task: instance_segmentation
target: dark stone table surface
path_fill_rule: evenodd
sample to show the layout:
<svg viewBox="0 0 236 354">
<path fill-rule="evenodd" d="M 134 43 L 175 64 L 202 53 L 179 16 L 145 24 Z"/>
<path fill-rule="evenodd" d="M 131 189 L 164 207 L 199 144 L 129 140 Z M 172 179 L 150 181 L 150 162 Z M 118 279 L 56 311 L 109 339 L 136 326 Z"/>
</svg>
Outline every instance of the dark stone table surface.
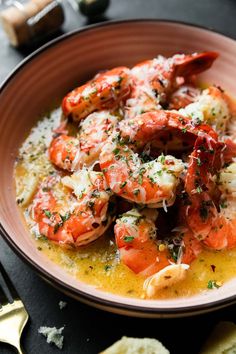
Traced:
<svg viewBox="0 0 236 354">
<path fill-rule="evenodd" d="M 56 290 L 35 274 L 33 270 L 14 254 L 2 238 L 0 238 L 0 259 L 8 272 L 25 304 L 31 318 L 24 331 L 22 339 L 23 346 L 27 354 L 47 354 L 56 353 L 81 354 L 95 354 L 110 345 L 122 336 L 152 337 L 161 340 L 166 347 L 174 354 L 197 354 L 203 342 L 215 324 L 222 320 L 231 320 L 236 322 L 236 305 L 208 314 L 194 317 L 175 319 L 140 319 L 122 316 L 104 312 L 82 304 L 68 297 Z M 99 20 L 105 20 L 129 18 L 152 18 L 178 20 L 208 27 L 232 37 L 236 39 L 236 0 L 112 0 L 105 17 Z M 14 67 L 27 55 L 35 49 L 38 45 L 18 50 L 11 47 L 5 34 L 0 27 L 0 82 L 2 82 Z M 64 346 L 61 351 L 54 346 L 47 344 L 45 338 L 38 334 L 38 328 L 43 325 L 60 327 L 65 325 L 65 332 Z M 87 25 L 92 22 L 73 10 L 65 3 L 66 18 L 62 29 L 62 33 Z M 0 342 L 0 354 L 14 353 L 14 349 Z M 60 311 L 58 304 L 60 300 L 67 301 L 67 307 Z"/>
</svg>

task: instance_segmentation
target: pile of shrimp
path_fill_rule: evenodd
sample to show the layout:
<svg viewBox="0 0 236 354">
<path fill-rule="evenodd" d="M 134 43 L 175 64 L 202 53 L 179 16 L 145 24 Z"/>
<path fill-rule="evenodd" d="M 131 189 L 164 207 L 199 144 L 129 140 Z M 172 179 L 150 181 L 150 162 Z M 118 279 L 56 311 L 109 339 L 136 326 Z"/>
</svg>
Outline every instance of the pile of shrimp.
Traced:
<svg viewBox="0 0 236 354">
<path fill-rule="evenodd" d="M 32 203 L 31 214 L 38 227 L 40 234 L 63 246 L 81 247 L 101 237 L 108 228 L 113 228 L 120 261 L 137 274 L 143 275 L 145 295 L 151 299 L 160 289 L 183 279 L 190 265 L 199 255 L 204 248 L 219 250 L 236 247 L 236 134 L 234 130 L 235 106 L 231 98 L 219 87 L 213 85 L 203 90 L 196 86 L 196 75 L 210 68 L 219 54 L 213 52 L 204 52 L 189 55 L 177 54 L 169 58 L 161 56 L 140 63 L 131 68 L 119 67 L 98 74 L 91 80 L 66 95 L 62 102 L 63 119 L 52 139 L 48 152 L 48 159 L 63 173 L 46 177 L 38 187 Z M 61 203 L 57 190 L 59 184 L 63 186 L 66 197 Z M 73 122 L 77 134 L 69 135 L 67 127 L 68 122 Z M 164 222 L 166 232 L 161 231 Z"/>
</svg>

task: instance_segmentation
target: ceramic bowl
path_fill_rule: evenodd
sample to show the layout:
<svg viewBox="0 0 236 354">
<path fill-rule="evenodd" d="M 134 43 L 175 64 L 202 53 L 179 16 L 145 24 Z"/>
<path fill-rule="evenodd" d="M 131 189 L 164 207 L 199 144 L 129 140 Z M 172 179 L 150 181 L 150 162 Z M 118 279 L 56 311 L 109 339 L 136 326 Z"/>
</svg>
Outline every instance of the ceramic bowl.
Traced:
<svg viewBox="0 0 236 354">
<path fill-rule="evenodd" d="M 117 313 L 137 316 L 154 317 L 166 317 L 183 316 L 201 313 L 222 307 L 235 302 L 236 298 L 236 277 L 218 290 L 185 298 L 166 300 L 145 300 L 128 298 L 111 294 L 94 288 L 75 279 L 55 264 L 50 261 L 38 251 L 23 222 L 15 201 L 15 194 L 13 180 L 13 171 L 15 159 L 19 147 L 29 131 L 41 114 L 49 110 L 54 102 L 61 99 L 70 89 L 94 75 L 97 71 L 121 65 L 131 66 L 141 60 L 154 57 L 159 53 L 168 56 L 178 52 L 217 51 L 220 55 L 213 67 L 202 75 L 203 81 L 220 85 L 236 96 L 236 87 L 235 83 L 236 73 L 235 59 L 236 55 L 236 42 L 220 34 L 204 29 L 184 24 L 166 21 L 144 20 L 112 22 L 90 27 L 70 33 L 61 37 L 38 50 L 21 63 L 2 85 L 0 95 L 0 129 L 1 133 L 0 148 L 1 171 L 0 178 L 0 211 L 1 233 L 16 253 L 26 261 L 45 279 L 66 293 L 88 304 Z"/>
</svg>

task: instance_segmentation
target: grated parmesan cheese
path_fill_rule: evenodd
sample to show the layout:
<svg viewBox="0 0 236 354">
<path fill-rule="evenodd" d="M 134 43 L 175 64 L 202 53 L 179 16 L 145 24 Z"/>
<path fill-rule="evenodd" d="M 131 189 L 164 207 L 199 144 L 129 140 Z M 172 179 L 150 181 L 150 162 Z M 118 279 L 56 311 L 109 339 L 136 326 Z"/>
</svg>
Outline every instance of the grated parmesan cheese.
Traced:
<svg viewBox="0 0 236 354">
<path fill-rule="evenodd" d="M 39 333 L 46 337 L 46 339 L 47 343 L 51 344 L 52 343 L 56 345 L 59 349 L 62 349 L 63 345 L 64 336 L 62 334 L 63 329 L 64 331 L 64 326 L 58 329 L 55 327 L 50 327 L 42 326 L 38 329 L 38 333 Z"/>
</svg>

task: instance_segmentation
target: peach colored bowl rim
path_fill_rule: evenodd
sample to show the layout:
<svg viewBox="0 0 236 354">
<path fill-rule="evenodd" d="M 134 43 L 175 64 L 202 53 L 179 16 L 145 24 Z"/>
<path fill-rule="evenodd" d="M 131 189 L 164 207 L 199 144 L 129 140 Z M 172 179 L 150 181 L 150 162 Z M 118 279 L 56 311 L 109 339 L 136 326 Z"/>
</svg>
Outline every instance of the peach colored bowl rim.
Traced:
<svg viewBox="0 0 236 354">
<path fill-rule="evenodd" d="M 0 233 L 4 238 L 15 253 L 35 270 L 43 278 L 57 288 L 63 291 L 67 294 L 85 303 L 102 309 L 121 314 L 127 314 L 128 313 L 133 316 L 144 317 L 181 317 L 200 314 L 215 310 L 234 304 L 236 301 L 236 295 L 206 304 L 177 308 L 161 308 L 145 307 L 118 303 L 114 301 L 109 301 L 82 291 L 67 284 L 41 268 L 39 264 L 38 264 L 19 248 L 0 223 Z M 147 22 L 170 23 L 178 25 L 183 25 L 187 27 L 193 27 L 215 33 L 225 38 L 235 41 L 235 39 L 227 35 L 227 36 L 210 28 L 204 27 L 181 21 L 148 19 L 126 19 L 124 20 L 107 21 L 106 23 L 92 25 L 66 33 L 42 46 L 24 59 L 7 77 L 0 86 L 0 94 L 14 77 L 19 70 L 33 59 L 49 48 L 50 48 L 59 43 L 64 41 L 73 36 L 85 31 L 92 31 L 99 27 L 103 27 L 132 22 Z"/>
</svg>

